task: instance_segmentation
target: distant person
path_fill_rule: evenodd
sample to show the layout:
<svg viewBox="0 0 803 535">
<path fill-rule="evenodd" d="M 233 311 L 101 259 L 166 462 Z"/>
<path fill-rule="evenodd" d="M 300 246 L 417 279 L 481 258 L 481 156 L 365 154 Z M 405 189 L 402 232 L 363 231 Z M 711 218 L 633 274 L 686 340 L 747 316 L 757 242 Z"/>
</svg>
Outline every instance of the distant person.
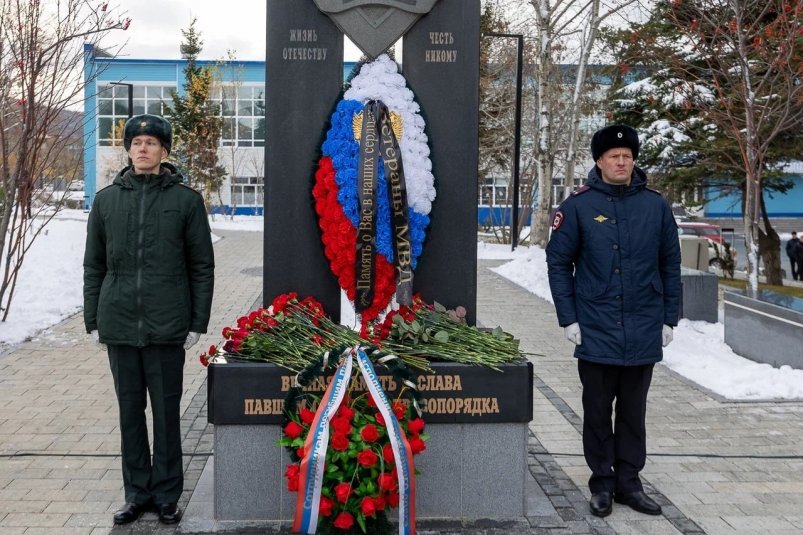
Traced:
<svg viewBox="0 0 803 535">
<path fill-rule="evenodd" d="M 575 352 L 582 386 L 584 455 L 591 472 L 589 487 L 591 493 L 590 508 L 593 515 L 604 517 L 611 513 L 613 500 L 650 515 L 662 514 L 661 507 L 645 493 L 639 475 L 646 462 L 646 402 L 654 365 L 662 359 L 662 348 L 670 344 L 679 316 L 681 258 L 677 227 L 670 206 L 659 193 L 648 188 L 646 174 L 633 164 L 639 153 L 639 140 L 635 129 L 624 125 L 612 125 L 597 131 L 592 138 L 591 150 L 596 166 L 589 172 L 588 181 L 561 204 L 554 217 L 551 237 L 546 250 L 550 286 L 560 326 L 564 327 L 566 338 L 576 345 Z M 615 419 L 611 421 L 615 401 Z"/>
<path fill-rule="evenodd" d="M 144 510 L 156 507 L 161 523 L 174 524 L 180 520 L 182 513 L 177 503 L 183 490 L 180 411 L 185 353 L 208 328 L 214 281 L 214 261 L 210 230 L 202 195 L 182 183 L 182 178 L 173 166 L 162 162 L 169 154 L 172 142 L 172 128 L 164 118 L 153 115 L 137 115 L 125 122 L 123 144 L 133 164 L 119 171 L 112 184 L 98 192 L 89 215 L 84 265 L 84 317 L 86 329 L 97 343 L 106 345 L 119 408 L 125 505 L 113 515 L 114 524 L 126 524 L 138 519 Z M 150 450 L 146 422 L 146 396 L 150 397 L 153 420 L 153 457 Z"/>
<path fill-rule="evenodd" d="M 797 270 L 797 280 L 803 280 L 803 240 L 798 240 L 798 241 L 795 247 L 796 258 Z"/>
<path fill-rule="evenodd" d="M 803 280 L 803 266 L 797 258 L 796 248 L 801 243 L 797 236 L 796 232 L 792 230 L 791 239 L 786 242 L 786 253 L 789 259 L 791 270 L 791 274 L 792 280 Z"/>
</svg>

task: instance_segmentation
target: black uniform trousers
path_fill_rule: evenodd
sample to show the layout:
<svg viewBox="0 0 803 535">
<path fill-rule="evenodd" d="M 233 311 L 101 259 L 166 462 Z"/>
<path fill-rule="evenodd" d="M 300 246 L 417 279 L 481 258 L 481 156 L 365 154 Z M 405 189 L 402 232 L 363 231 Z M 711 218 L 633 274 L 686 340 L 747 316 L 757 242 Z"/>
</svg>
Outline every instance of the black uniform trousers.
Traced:
<svg viewBox="0 0 803 535">
<path fill-rule="evenodd" d="M 108 352 L 119 408 L 121 438 L 122 470 L 126 502 L 143 505 L 152 501 L 157 504 L 177 503 L 183 489 L 183 475 L 180 422 L 180 402 L 183 389 L 183 367 L 185 359 L 185 351 L 181 345 L 153 345 L 140 348 L 131 346 L 109 345 Z M 146 395 L 150 397 L 153 420 L 153 457 L 150 452 L 145 410 L 147 406 Z"/>
<path fill-rule="evenodd" d="M 583 446 L 585 459 L 592 473 L 588 484 L 592 494 L 605 491 L 626 494 L 644 490 L 638 475 L 646 463 L 646 399 L 652 376 L 654 364 L 635 366 L 621 366 L 600 364 L 578 359 L 578 370 L 583 388 L 582 399 L 584 412 L 583 425 Z M 612 412 L 615 399 L 615 420 L 612 426 Z"/>
</svg>

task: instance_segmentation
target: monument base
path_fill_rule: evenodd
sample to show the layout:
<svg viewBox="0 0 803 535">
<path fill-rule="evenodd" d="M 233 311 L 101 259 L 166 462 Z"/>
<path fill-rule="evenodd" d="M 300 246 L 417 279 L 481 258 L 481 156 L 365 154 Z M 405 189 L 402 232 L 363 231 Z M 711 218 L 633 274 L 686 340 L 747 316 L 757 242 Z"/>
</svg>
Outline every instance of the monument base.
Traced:
<svg viewBox="0 0 803 535">
<path fill-rule="evenodd" d="M 500 366 L 502 371 L 451 363 L 432 363 L 435 374 L 419 374 L 418 385 L 424 395 L 425 418 L 429 438 L 424 452 L 414 458 L 420 474 L 416 479 L 416 515 L 418 519 L 463 524 L 486 520 L 526 522 L 528 470 L 527 455 L 528 424 L 532 418 L 532 363 L 522 362 Z M 282 436 L 282 401 L 294 375 L 271 364 L 210 364 L 208 385 L 209 421 L 214 424 L 214 460 L 213 507 L 215 521 L 279 522 L 292 520 L 295 509 L 296 493 L 288 492 L 284 474 L 290 461 L 289 454 L 277 442 Z"/>
<path fill-rule="evenodd" d="M 502 423 L 498 424 L 433 424 L 428 426 L 429 439 L 426 451 L 414 458 L 420 474 L 416 479 L 416 515 L 418 519 L 448 519 L 462 522 L 483 519 L 516 520 L 525 518 L 527 463 L 527 423 Z M 214 428 L 214 516 L 216 520 L 261 521 L 292 521 L 297 494 L 287 490 L 283 475 L 290 460 L 285 448 L 275 445 L 282 435 L 281 427 L 273 425 L 233 426 L 222 425 Z"/>
</svg>

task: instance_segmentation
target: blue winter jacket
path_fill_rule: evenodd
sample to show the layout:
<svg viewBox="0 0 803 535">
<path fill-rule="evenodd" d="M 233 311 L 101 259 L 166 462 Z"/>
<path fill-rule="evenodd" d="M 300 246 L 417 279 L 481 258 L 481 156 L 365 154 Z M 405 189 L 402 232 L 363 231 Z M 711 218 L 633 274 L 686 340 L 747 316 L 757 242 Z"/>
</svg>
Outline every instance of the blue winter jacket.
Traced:
<svg viewBox="0 0 803 535">
<path fill-rule="evenodd" d="M 680 251 L 677 227 L 670 207 L 660 194 L 646 187 L 646 174 L 635 167 L 630 185 L 616 186 L 603 182 L 596 166 L 589 174 L 587 183 L 562 203 L 555 215 L 552 234 L 546 250 L 550 286 L 560 325 L 565 327 L 577 321 L 581 329 L 582 344 L 575 348 L 575 357 L 598 363 L 620 365 L 642 365 L 662 360 L 662 325 L 678 325 L 680 292 Z"/>
</svg>

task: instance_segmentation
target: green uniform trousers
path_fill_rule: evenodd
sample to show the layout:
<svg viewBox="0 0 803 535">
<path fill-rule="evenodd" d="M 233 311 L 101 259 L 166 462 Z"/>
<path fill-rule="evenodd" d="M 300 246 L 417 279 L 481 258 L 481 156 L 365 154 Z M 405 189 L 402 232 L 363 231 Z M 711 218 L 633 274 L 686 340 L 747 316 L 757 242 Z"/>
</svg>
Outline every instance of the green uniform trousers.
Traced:
<svg viewBox="0 0 803 535">
<path fill-rule="evenodd" d="M 183 489 L 183 476 L 180 423 L 180 402 L 183 389 L 183 367 L 185 359 L 185 351 L 181 345 L 153 345 L 140 348 L 130 346 L 108 345 L 109 360 L 119 407 L 121 438 L 122 470 L 126 502 L 143 505 L 151 501 L 157 504 L 177 503 Z M 150 397 L 153 419 L 153 457 L 150 452 L 145 410 L 147 406 L 146 395 Z"/>
</svg>

